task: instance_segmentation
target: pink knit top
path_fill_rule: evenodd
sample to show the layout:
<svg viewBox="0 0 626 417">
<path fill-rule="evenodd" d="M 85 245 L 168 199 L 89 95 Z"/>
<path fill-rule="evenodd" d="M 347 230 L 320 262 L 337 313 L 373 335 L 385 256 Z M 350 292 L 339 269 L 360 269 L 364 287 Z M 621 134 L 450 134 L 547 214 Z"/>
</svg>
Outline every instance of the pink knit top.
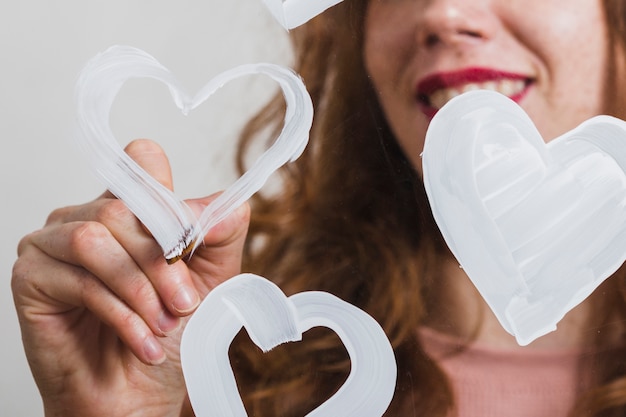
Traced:
<svg viewBox="0 0 626 417">
<path fill-rule="evenodd" d="M 581 378 L 580 365 L 581 352 L 570 350 L 554 350 L 520 349 L 513 350 L 497 349 L 472 343 L 463 352 L 450 355 L 460 344 L 457 339 L 423 327 L 420 333 L 425 350 L 445 371 L 453 387 L 459 417 L 557 417 L 566 416 L 574 404 L 578 394 L 588 386 L 587 378 Z"/>
</svg>

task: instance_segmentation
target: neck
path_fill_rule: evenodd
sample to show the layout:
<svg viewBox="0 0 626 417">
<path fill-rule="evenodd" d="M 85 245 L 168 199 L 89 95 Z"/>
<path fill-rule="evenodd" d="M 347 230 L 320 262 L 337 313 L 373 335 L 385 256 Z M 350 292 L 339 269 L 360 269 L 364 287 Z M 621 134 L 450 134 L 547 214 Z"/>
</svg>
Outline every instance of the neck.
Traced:
<svg viewBox="0 0 626 417">
<path fill-rule="evenodd" d="M 463 270 L 453 258 L 444 263 L 441 276 L 437 278 L 437 288 L 432 292 L 436 295 L 430 310 L 427 326 L 451 335 L 495 347 L 512 348 L 520 347 L 513 336 L 506 332 Z M 557 330 L 541 337 L 530 344 L 527 348 L 534 349 L 546 349 L 581 348 L 590 347 L 594 339 L 589 336 L 593 297 L 591 297 L 572 310 L 558 323 Z"/>
</svg>

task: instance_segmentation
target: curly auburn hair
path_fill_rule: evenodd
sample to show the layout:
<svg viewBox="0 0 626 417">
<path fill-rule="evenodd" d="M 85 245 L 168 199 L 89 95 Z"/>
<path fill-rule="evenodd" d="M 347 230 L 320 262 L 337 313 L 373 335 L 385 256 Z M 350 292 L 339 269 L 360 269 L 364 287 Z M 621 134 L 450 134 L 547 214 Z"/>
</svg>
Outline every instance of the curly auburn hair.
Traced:
<svg viewBox="0 0 626 417">
<path fill-rule="evenodd" d="M 450 256 L 434 222 L 420 178 L 397 144 L 386 121 L 364 67 L 362 52 L 364 18 L 368 0 L 346 0 L 292 33 L 296 70 L 303 78 L 311 95 L 316 113 L 309 146 L 300 159 L 281 169 L 281 193 L 255 196 L 252 202 L 253 214 L 243 268 L 270 278 L 288 294 L 309 290 L 320 290 L 330 292 L 368 312 L 383 326 L 394 348 L 398 365 L 398 378 L 395 396 L 386 415 L 444 417 L 454 411 L 453 393 L 445 375 L 435 362 L 424 352 L 416 329 L 426 321 L 431 310 L 429 301 L 443 261 Z M 350 361 L 340 340 L 330 331 L 315 329 L 306 333 L 304 343 L 284 345 L 263 356 L 246 337 L 240 337 L 231 347 L 231 357 L 249 415 L 257 416 L 303 416 L 327 399 L 345 380 L 350 370 Z M 572 414 L 578 416 L 626 416 L 626 348 L 626 334 L 619 325 L 617 337 L 594 336 L 599 347 L 611 344 L 610 352 L 593 359 L 595 383 L 591 392 L 583 393 Z M 278 95 L 247 126 L 243 132 L 238 155 L 239 169 L 243 172 L 247 158 L 262 134 L 274 133 L 281 128 L 285 105 Z M 604 284 L 603 298 L 597 300 L 597 327 L 609 322 L 626 322 L 625 272 L 623 268 Z M 626 45 L 626 2 L 622 0 L 604 0 L 610 39 L 620 47 Z"/>
</svg>

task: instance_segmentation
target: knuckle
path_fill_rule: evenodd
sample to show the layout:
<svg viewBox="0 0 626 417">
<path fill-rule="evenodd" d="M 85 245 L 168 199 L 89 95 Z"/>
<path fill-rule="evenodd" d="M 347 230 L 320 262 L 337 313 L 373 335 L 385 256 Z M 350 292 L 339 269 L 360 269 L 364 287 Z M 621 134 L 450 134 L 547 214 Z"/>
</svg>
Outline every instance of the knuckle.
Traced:
<svg viewBox="0 0 626 417">
<path fill-rule="evenodd" d="M 119 311 L 116 319 L 117 325 L 124 329 L 139 329 L 141 324 L 141 320 L 137 314 L 131 309 L 124 308 Z"/>
<path fill-rule="evenodd" d="M 29 250 L 23 255 L 17 258 L 12 267 L 10 284 L 16 305 L 17 305 L 19 296 L 24 295 L 30 292 L 34 289 L 39 291 L 39 282 L 42 272 L 44 272 L 40 266 L 41 259 L 36 258 L 40 256 L 40 252 L 36 250 Z"/>
<path fill-rule="evenodd" d="M 52 211 L 48 216 L 46 220 L 46 225 L 62 223 L 68 217 L 70 213 L 73 209 L 72 207 L 61 207 L 63 208 L 58 208 Z"/>
<path fill-rule="evenodd" d="M 141 304 L 146 305 L 150 302 L 157 298 L 155 292 L 154 288 L 149 280 L 144 276 L 137 276 L 131 277 L 128 280 L 126 292 L 128 297 L 132 298 L 126 301 L 132 302 L 138 302 Z"/>
<path fill-rule="evenodd" d="M 141 320 L 137 313 L 122 299 L 121 299 L 104 283 L 89 273 L 85 272 L 79 279 L 79 296 L 85 306 L 95 306 L 100 305 L 101 307 L 97 309 L 98 313 L 103 321 L 114 328 L 118 334 L 132 334 L 137 332 L 141 327 Z"/>
<path fill-rule="evenodd" d="M 24 254 L 28 247 L 33 246 L 33 238 L 37 232 L 33 232 L 26 235 L 19 240 L 17 247 L 17 251 L 18 257 L 22 256 Z"/>
<path fill-rule="evenodd" d="M 99 205 L 95 212 L 95 220 L 101 223 L 108 224 L 122 220 L 133 218 L 132 214 L 125 204 L 125 203 L 120 200 L 116 199 L 109 199 Z"/>
<path fill-rule="evenodd" d="M 80 254 L 94 251 L 104 246 L 106 241 L 110 239 L 112 235 L 106 227 L 102 223 L 91 221 L 89 222 L 82 222 L 80 223 L 70 231 L 68 238 L 69 246 L 74 253 Z"/>
<path fill-rule="evenodd" d="M 96 306 L 102 305 L 102 303 L 114 296 L 110 289 L 99 279 L 85 269 L 81 269 L 75 272 L 76 284 L 76 294 L 81 301 L 81 303 L 89 308 Z M 106 310 L 102 310 L 100 314 L 106 314 Z"/>
<path fill-rule="evenodd" d="M 20 293 L 22 288 L 26 285 L 31 275 L 31 267 L 32 263 L 20 257 L 15 262 L 12 269 L 11 286 L 13 293 L 16 294 Z"/>
</svg>

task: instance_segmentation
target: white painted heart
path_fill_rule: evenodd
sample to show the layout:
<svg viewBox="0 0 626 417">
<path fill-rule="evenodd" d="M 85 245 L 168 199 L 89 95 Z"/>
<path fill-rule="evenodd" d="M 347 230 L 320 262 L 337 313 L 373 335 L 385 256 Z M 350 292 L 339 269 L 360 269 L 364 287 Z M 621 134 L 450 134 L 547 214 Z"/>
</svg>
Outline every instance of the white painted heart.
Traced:
<svg viewBox="0 0 626 417">
<path fill-rule="evenodd" d="M 383 330 L 374 319 L 361 310 L 325 292 L 303 292 L 287 298 L 277 286 L 264 278 L 250 274 L 244 274 L 233 278 L 216 287 L 205 299 L 186 326 L 181 343 L 181 360 L 190 400 L 197 417 L 247 417 L 229 360 L 228 350 L 233 339 L 243 326 L 254 343 L 265 352 L 285 342 L 301 340 L 302 333 L 316 326 L 324 326 L 336 332 L 343 342 L 351 359 L 352 369 L 344 385 L 328 400 L 307 416 L 346 417 L 380 417 L 388 407 L 394 394 L 397 371 L 393 350 Z"/>
<path fill-rule="evenodd" d="M 301 25 L 333 6 L 344 0 L 262 0 L 275 18 L 281 25 L 287 29 L 291 29 Z"/>
<path fill-rule="evenodd" d="M 177 79 L 150 55 L 138 49 L 125 46 L 114 46 L 91 60 L 82 71 L 77 84 L 76 94 L 78 130 L 77 138 L 95 172 L 114 195 L 123 200 L 149 230 L 160 245 L 169 263 L 179 259 L 200 244 L 205 233 L 243 203 L 263 185 L 272 173 L 284 164 L 298 158 L 306 146 L 313 116 L 313 109 L 310 97 L 302 81 L 293 71 L 274 64 L 255 64 L 241 66 L 225 72 L 214 78 L 192 97 L 185 93 Z M 178 108 L 186 114 L 201 104 L 226 83 L 236 78 L 251 74 L 264 74 L 278 82 L 283 92 L 287 105 L 283 130 L 272 146 L 265 152 L 245 174 L 207 207 L 198 220 L 183 201 L 151 177 L 123 152 L 109 125 L 110 109 L 119 90 L 126 81 L 133 78 L 153 78 L 167 85 Z"/>
<path fill-rule="evenodd" d="M 423 155 L 424 182 L 435 218 L 449 247 L 506 330 L 515 336 L 520 344 L 524 345 L 553 330 L 564 315 L 582 301 L 623 263 L 626 257 L 626 122 L 606 116 L 593 117 L 577 128 L 545 144 L 531 120 L 517 104 L 498 93 L 480 91 L 465 94 L 453 99 L 437 113 L 428 130 Z"/>
</svg>

